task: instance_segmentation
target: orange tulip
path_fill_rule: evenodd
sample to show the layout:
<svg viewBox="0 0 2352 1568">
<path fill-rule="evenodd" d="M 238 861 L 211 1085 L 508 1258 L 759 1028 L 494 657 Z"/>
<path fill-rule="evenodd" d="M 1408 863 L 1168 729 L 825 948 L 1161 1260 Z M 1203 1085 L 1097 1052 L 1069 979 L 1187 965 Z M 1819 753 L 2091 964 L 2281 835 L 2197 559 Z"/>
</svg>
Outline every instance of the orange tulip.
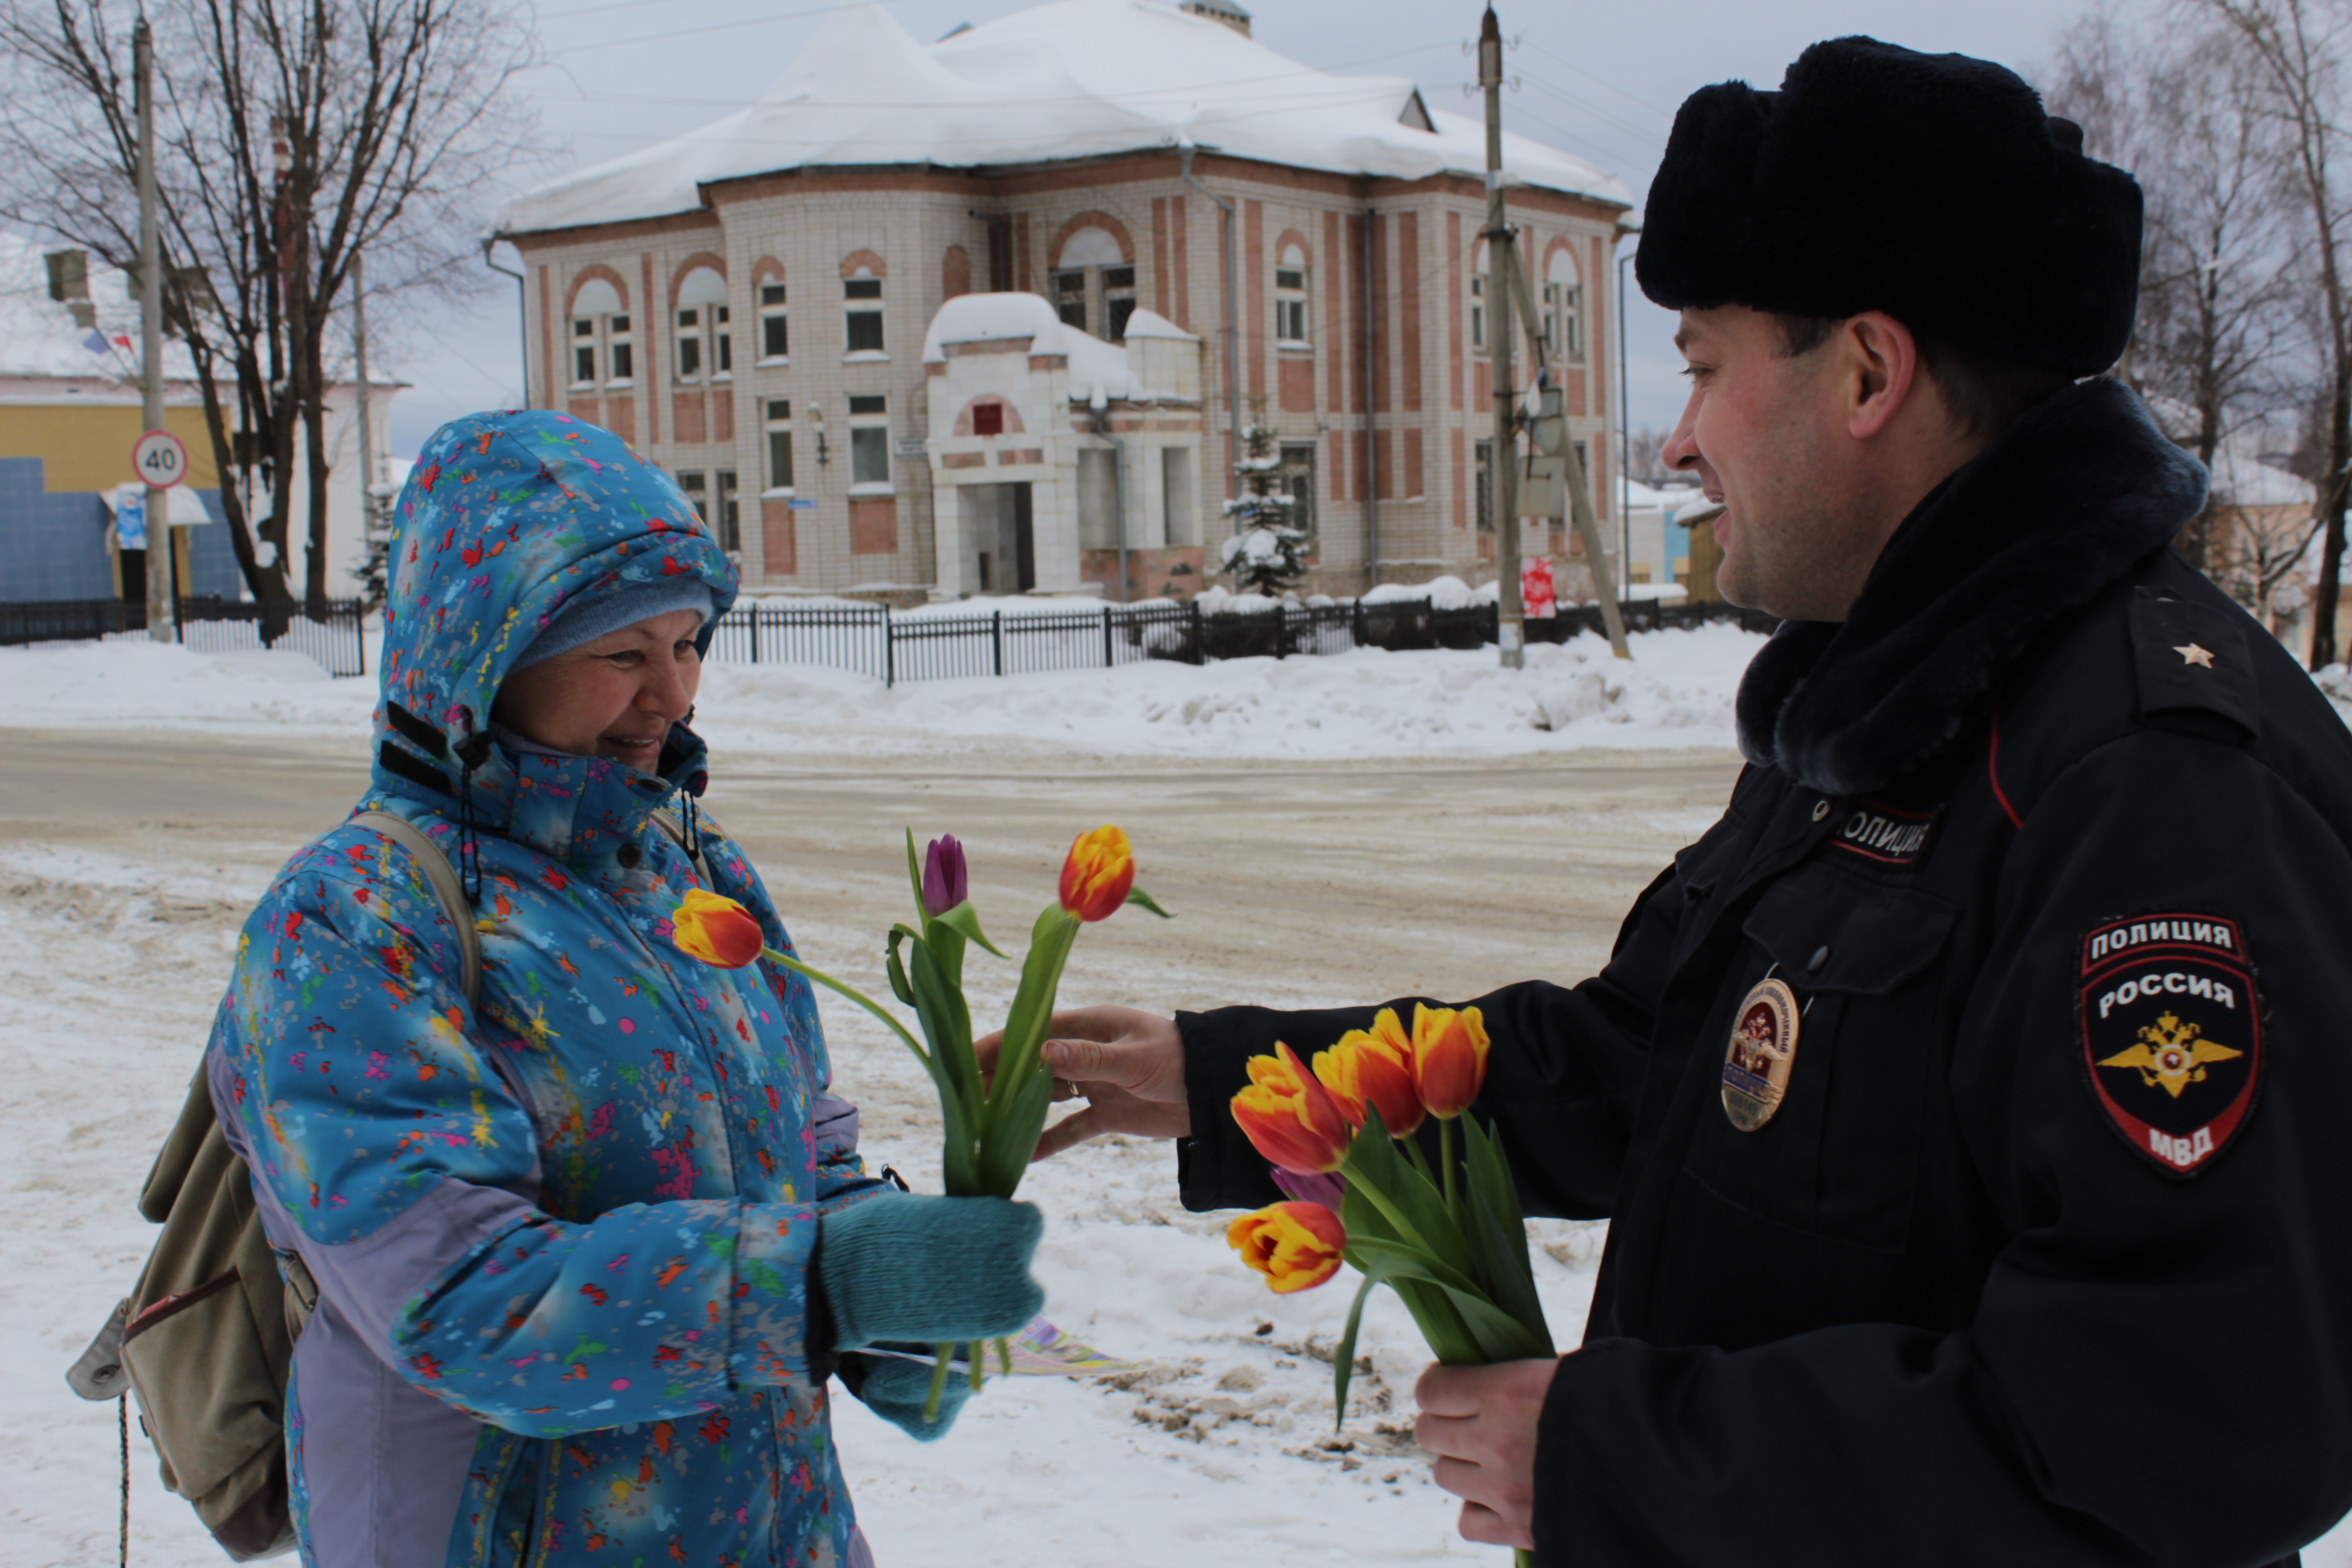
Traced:
<svg viewBox="0 0 2352 1568">
<path fill-rule="evenodd" d="M 1235 1219 L 1228 1228 L 1227 1239 L 1248 1267 L 1265 1276 L 1272 1291 L 1286 1294 L 1322 1285 L 1338 1271 L 1347 1235 L 1339 1215 L 1318 1204 L 1294 1201 L 1279 1203 Z"/>
<path fill-rule="evenodd" d="M 1315 1076 L 1331 1093 L 1354 1126 L 1365 1124 L 1367 1102 L 1377 1109 L 1391 1137 L 1407 1137 L 1421 1125 L 1425 1111 L 1415 1087 L 1413 1044 L 1393 1009 L 1381 1009 L 1370 1031 L 1349 1030 L 1331 1047 L 1316 1055 L 1312 1064 Z"/>
<path fill-rule="evenodd" d="M 1417 1096 L 1430 1114 L 1446 1121 L 1458 1116 L 1475 1101 L 1481 1090 L 1490 1042 L 1479 1009 L 1431 1009 L 1416 1004 L 1412 1036 L 1413 1067 Z"/>
<path fill-rule="evenodd" d="M 1298 1173 L 1319 1173 L 1336 1170 L 1344 1159 L 1352 1131 L 1342 1109 L 1286 1044 L 1276 1042 L 1275 1057 L 1253 1057 L 1245 1063 L 1252 1082 L 1232 1099 L 1232 1113 L 1257 1152 L 1273 1164 Z"/>
<path fill-rule="evenodd" d="M 1061 873 L 1058 898 L 1064 909 L 1083 921 L 1097 921 L 1108 918 L 1126 902 L 1136 874 L 1129 841 L 1119 827 L 1107 825 L 1075 839 Z"/>
<path fill-rule="evenodd" d="M 742 968 L 759 958 L 766 943 L 760 923 L 736 900 L 698 888 L 688 890 L 672 916 L 672 941 L 685 953 L 704 963 L 724 968 Z"/>
</svg>

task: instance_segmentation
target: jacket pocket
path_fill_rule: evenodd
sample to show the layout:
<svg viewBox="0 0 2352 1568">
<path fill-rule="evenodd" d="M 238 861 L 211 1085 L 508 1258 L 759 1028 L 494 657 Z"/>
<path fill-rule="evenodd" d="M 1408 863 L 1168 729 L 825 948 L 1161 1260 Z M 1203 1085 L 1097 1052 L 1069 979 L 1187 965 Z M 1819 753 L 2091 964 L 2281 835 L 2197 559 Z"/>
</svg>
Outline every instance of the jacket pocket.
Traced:
<svg viewBox="0 0 2352 1568">
<path fill-rule="evenodd" d="M 1706 1078 L 1715 1105 L 1701 1109 L 1689 1152 L 1688 1172 L 1720 1200 L 1782 1226 L 1873 1250 L 1899 1251 L 1907 1235 L 1916 1189 L 1926 1090 L 1943 1052 L 1944 1024 L 1937 966 L 1959 911 L 1956 904 L 1914 889 L 1880 886 L 1818 864 L 1783 877 L 1758 900 L 1743 924 L 1739 957 L 1727 973 L 1695 1068 Z M 1740 1131 L 1720 1107 L 1720 1080 L 1735 1014 L 1752 987 L 1769 975 L 1790 987 L 1800 1007 L 1794 1053 L 1782 1101 L 1771 1120 L 1751 1132 Z"/>
</svg>

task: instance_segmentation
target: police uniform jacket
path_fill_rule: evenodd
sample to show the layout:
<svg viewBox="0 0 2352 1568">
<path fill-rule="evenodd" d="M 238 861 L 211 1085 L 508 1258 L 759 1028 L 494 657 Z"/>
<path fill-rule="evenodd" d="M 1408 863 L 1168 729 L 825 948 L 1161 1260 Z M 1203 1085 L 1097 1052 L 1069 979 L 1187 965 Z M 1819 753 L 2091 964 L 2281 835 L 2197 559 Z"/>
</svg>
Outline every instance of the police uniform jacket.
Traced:
<svg viewBox="0 0 2352 1568">
<path fill-rule="evenodd" d="M 1476 999 L 1494 1040 L 1480 1115 L 1499 1128 L 1530 1213 L 1612 1220 L 1583 1347 L 1562 1358 L 1539 1425 L 1537 1559 L 1582 1568 L 1792 1564 L 2263 1564 L 2287 1562 L 2352 1503 L 2352 734 L 2286 651 L 2168 545 L 2204 500 L 2204 477 L 2116 383 L 2091 382 L 2042 404 L 1924 500 L 1890 542 L 1845 624 L 1785 624 L 1750 666 L 1738 701 L 1745 768 L 1722 818 L 1640 896 L 1602 973 L 1574 987 L 1528 981 Z M 1187 1206 L 1257 1205 L 1276 1196 L 1226 1110 L 1248 1057 L 1281 1039 L 1305 1054 L 1370 1021 L 1370 1008 L 1283 1013 L 1244 1006 L 1182 1017 L 1194 1137 L 1179 1148 Z M 1776 1073 L 1782 1091 L 1769 1120 L 1751 1124 Z"/>
</svg>

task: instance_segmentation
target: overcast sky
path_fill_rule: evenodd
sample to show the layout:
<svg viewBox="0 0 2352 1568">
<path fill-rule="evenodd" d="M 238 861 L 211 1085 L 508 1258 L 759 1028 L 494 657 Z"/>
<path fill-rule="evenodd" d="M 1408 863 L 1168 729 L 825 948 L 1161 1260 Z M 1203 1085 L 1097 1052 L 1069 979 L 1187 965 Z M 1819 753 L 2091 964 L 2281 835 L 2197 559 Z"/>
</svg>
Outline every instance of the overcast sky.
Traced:
<svg viewBox="0 0 2352 1568">
<path fill-rule="evenodd" d="M 1955 50 L 1999 59 L 2033 78 L 2061 29 L 2089 7 L 2085 0 L 1978 0 L 1926 6 L 1886 0 L 1622 0 L 1614 4 L 1511 5 L 1499 13 L 1504 31 L 1521 44 L 1506 60 L 1520 89 L 1505 96 L 1506 126 L 1593 160 L 1642 198 L 1678 101 L 1698 85 L 1736 77 L 1769 88 L 1807 42 L 1859 31 L 1922 50 Z M 558 154 L 547 175 L 589 165 L 697 127 L 760 96 L 814 30 L 825 6 L 794 0 L 594 0 L 580 5 L 550 0 L 537 10 L 548 64 L 520 79 Z M 1479 112 L 1461 89 L 1475 73 L 1464 49 L 1480 22 L 1476 5 L 1412 0 L 1245 0 L 1255 12 L 1255 37 L 1277 51 L 1325 70 L 1413 78 L 1433 109 Z M 400 345 L 389 368 L 414 384 L 394 405 L 394 447 L 409 454 L 446 417 L 519 398 L 519 334 L 514 286 L 497 279 L 475 309 Z M 1633 426 L 1670 424 L 1682 401 L 1670 317 L 1633 293 L 1628 314 Z M 918 40 L 1022 9 L 1025 0 L 888 0 L 891 12 Z"/>
</svg>

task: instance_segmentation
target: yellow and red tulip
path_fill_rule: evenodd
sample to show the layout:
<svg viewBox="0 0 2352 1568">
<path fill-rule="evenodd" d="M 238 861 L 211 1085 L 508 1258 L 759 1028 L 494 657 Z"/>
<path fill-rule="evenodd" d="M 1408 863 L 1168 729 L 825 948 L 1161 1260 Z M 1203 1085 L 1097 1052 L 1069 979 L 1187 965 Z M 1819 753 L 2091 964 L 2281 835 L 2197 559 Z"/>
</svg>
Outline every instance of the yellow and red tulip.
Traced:
<svg viewBox="0 0 2352 1568">
<path fill-rule="evenodd" d="M 1479 1008 L 1432 1009 L 1416 1004 L 1412 1037 L 1412 1056 L 1416 1094 L 1430 1114 L 1444 1121 L 1460 1116 L 1481 1092 L 1490 1043 Z"/>
<path fill-rule="evenodd" d="M 672 916 L 673 942 L 687 955 L 720 968 L 741 968 L 759 959 L 766 940 L 759 923 L 739 901 L 698 888 L 688 890 Z"/>
<path fill-rule="evenodd" d="M 1279 1203 L 1236 1218 L 1228 1228 L 1227 1239 L 1249 1268 L 1265 1277 L 1272 1291 L 1286 1294 L 1319 1286 L 1328 1280 L 1340 1268 L 1347 1239 L 1345 1228 L 1337 1214 L 1319 1204 L 1293 1201 Z"/>
<path fill-rule="evenodd" d="M 1245 1064 L 1252 1082 L 1232 1098 L 1232 1113 L 1257 1152 L 1273 1164 L 1300 1173 L 1326 1173 L 1337 1169 L 1345 1158 L 1353 1130 L 1339 1104 L 1286 1044 L 1276 1042 L 1275 1057 L 1252 1057 Z"/>
<path fill-rule="evenodd" d="M 1135 867 L 1129 838 L 1118 827 L 1108 825 L 1078 837 L 1071 847 L 1060 876 L 1059 900 L 1064 909 L 1083 922 L 1099 921 L 1116 912 L 1127 901 L 1135 879 Z"/>
<path fill-rule="evenodd" d="M 1413 1043 L 1393 1009 L 1380 1010 L 1370 1031 L 1352 1030 L 1313 1058 L 1313 1073 L 1336 1100 L 1352 1124 L 1360 1127 L 1366 1122 L 1366 1104 L 1376 1108 L 1391 1137 L 1408 1137 L 1420 1127 L 1425 1111 L 1416 1089 Z"/>
</svg>

